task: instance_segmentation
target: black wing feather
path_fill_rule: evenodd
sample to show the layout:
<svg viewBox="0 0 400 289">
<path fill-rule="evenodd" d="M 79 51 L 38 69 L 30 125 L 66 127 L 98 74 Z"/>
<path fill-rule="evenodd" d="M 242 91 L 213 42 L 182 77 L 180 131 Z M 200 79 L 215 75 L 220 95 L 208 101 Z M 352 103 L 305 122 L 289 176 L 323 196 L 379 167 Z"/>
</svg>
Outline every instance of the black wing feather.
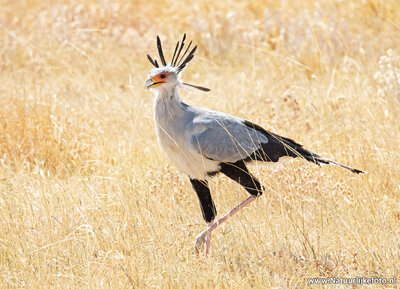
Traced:
<svg viewBox="0 0 400 289">
<path fill-rule="evenodd" d="M 319 164 L 318 158 L 320 158 L 319 156 L 303 148 L 302 146 L 291 139 L 280 136 L 271 132 L 267 131 L 261 127 L 248 121 L 244 121 L 244 124 L 248 127 L 256 130 L 260 132 L 265 135 L 268 139 L 268 143 L 263 143 L 262 148 L 251 155 L 249 160 L 260 160 L 264 161 L 277 162 L 279 158 L 285 156 L 296 157 L 301 156 L 310 161 L 314 163 Z"/>
</svg>

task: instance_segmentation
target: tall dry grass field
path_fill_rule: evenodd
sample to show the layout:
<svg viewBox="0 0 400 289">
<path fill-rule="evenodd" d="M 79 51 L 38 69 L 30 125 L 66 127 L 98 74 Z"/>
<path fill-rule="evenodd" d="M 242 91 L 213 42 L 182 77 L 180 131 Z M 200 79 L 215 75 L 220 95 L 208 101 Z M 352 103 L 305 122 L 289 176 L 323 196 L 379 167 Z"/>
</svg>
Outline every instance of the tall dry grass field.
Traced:
<svg viewBox="0 0 400 289">
<path fill-rule="evenodd" d="M 321 285 L 307 285 L 307 277 L 400 277 L 400 2 L 396 0 L 333 1 L 189 1 L 185 3 L 176 1 L 6 1 L 1 1 L 0 22 L 0 288 L 328 288 Z M 168 58 L 184 32 L 199 45 L 198 52 L 183 76 L 188 82 L 212 88 L 211 94 L 181 92 L 184 101 L 237 115 L 297 141 L 321 155 L 367 171 L 361 176 L 333 166 L 318 167 L 301 160 L 293 160 L 278 166 L 256 164 L 250 167 L 268 191 L 256 202 L 214 232 L 211 256 L 207 259 L 193 253 L 193 240 L 205 227 L 196 197 L 186 176 L 180 175 L 157 145 L 153 119 L 153 95 L 142 87 L 151 66 L 145 54 L 156 55 L 155 36 L 160 34 Z M 242 188 L 221 176 L 210 183 L 220 216 L 248 195 Z M 333 288 L 356 288 L 349 285 L 337 285 Z M 386 288 L 398 288 L 398 284 Z"/>
</svg>

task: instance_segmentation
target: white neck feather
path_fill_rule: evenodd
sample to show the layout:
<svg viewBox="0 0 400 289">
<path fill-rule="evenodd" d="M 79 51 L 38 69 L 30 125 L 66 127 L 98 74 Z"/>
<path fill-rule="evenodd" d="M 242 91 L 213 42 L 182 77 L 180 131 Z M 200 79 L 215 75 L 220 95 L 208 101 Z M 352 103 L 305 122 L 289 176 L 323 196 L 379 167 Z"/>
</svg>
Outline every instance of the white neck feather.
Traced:
<svg viewBox="0 0 400 289">
<path fill-rule="evenodd" d="M 176 86 L 169 89 L 162 89 L 158 90 L 155 97 L 154 106 L 154 116 L 157 123 L 161 125 L 172 121 L 177 118 L 178 118 L 184 114 L 186 107 L 180 99 L 178 92 L 178 88 Z"/>
</svg>

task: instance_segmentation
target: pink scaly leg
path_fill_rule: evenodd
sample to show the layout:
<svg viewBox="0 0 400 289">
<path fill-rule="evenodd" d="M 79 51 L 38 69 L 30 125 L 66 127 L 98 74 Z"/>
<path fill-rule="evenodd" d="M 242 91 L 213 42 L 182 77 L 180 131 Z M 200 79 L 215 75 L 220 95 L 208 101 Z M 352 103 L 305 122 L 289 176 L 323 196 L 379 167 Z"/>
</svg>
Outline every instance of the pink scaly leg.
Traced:
<svg viewBox="0 0 400 289">
<path fill-rule="evenodd" d="M 204 243 L 206 244 L 205 255 L 207 257 L 209 253 L 211 242 L 212 231 L 218 227 L 218 226 L 224 222 L 230 217 L 236 213 L 240 210 L 248 205 L 255 200 L 257 198 L 253 196 L 249 196 L 249 197 L 234 208 L 228 213 L 212 224 L 213 223 L 208 223 L 208 228 L 197 236 L 196 239 L 195 244 L 195 248 L 196 252 L 199 252 Z"/>
</svg>

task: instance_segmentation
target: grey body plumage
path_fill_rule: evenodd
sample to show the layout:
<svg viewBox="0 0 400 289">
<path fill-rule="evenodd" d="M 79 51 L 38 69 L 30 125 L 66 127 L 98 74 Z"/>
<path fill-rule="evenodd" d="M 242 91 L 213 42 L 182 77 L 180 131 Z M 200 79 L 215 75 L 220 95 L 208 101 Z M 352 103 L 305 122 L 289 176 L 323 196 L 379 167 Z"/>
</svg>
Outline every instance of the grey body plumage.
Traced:
<svg viewBox="0 0 400 289">
<path fill-rule="evenodd" d="M 214 172 L 219 170 L 221 162 L 229 162 L 233 163 L 241 159 L 245 159 L 258 150 L 262 148 L 262 144 L 268 143 L 268 138 L 260 132 L 252 128 L 247 127 L 242 119 L 220 112 L 210 110 L 185 104 L 181 101 L 177 92 L 169 96 L 162 95 L 167 92 L 161 91 L 156 97 L 154 108 L 154 113 L 158 140 L 161 146 L 180 171 L 196 179 L 206 179 L 210 173 Z"/>
</svg>

